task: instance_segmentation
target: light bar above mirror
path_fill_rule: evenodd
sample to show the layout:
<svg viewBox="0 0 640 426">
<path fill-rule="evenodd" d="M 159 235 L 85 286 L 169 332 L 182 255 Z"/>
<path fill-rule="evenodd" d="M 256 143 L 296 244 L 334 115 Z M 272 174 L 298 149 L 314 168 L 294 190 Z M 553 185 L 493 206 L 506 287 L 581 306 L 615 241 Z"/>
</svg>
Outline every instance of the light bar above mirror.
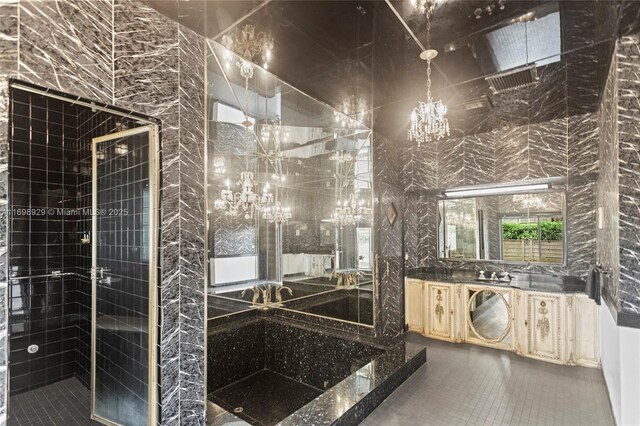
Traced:
<svg viewBox="0 0 640 426">
<path fill-rule="evenodd" d="M 448 198 L 454 198 L 478 196 L 489 195 L 495 195 L 510 194 L 522 192 L 526 192 L 551 189 L 552 187 L 551 183 L 537 183 L 525 184 L 519 183 L 519 184 L 494 187 L 468 188 L 452 189 L 443 191 L 443 195 Z"/>
</svg>

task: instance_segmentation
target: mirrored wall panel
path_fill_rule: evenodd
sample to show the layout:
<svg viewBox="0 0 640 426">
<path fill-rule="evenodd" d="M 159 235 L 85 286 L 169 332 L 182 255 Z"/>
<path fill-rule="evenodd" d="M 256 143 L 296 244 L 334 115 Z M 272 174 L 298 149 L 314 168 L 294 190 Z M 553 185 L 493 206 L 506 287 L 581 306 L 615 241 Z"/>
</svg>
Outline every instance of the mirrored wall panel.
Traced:
<svg viewBox="0 0 640 426">
<path fill-rule="evenodd" d="M 517 263 L 563 264 L 565 256 L 565 212 L 564 189 L 555 189 L 551 191 L 482 196 L 465 198 L 448 198 L 439 200 L 438 228 L 439 232 L 439 258 L 453 260 L 478 260 Z"/>
<path fill-rule="evenodd" d="M 372 246 L 372 187 L 371 132 L 362 122 L 360 114 L 346 115 L 308 96 L 280 80 L 263 68 L 238 56 L 234 50 L 212 42 L 209 46 L 208 65 L 208 85 L 207 204 L 209 281 L 208 316 L 213 318 L 251 309 L 287 309 L 367 325 L 373 325 Z"/>
</svg>

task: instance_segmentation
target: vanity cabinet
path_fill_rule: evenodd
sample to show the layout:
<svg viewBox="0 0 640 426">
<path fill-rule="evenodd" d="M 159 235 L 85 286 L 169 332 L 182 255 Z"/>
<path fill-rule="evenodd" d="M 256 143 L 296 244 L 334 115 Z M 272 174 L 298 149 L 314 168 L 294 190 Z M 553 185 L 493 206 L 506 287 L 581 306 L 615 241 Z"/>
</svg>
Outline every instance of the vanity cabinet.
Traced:
<svg viewBox="0 0 640 426">
<path fill-rule="evenodd" d="M 552 294 L 537 292 L 525 292 L 525 318 L 524 322 L 525 328 L 525 354 L 529 357 L 559 363 L 563 361 L 563 331 L 565 328 L 563 322 L 562 308 L 565 304 L 563 295 L 559 294 Z"/>
<path fill-rule="evenodd" d="M 454 290 L 451 285 L 427 282 L 424 288 L 426 292 L 424 302 L 427 307 L 425 311 L 427 313 L 425 334 L 441 339 L 450 341 L 454 340 L 454 298 L 453 296 Z"/>
<path fill-rule="evenodd" d="M 423 301 L 423 285 L 421 280 L 408 279 L 406 280 L 405 295 L 405 307 L 406 313 L 405 317 L 406 327 L 408 331 L 415 331 L 420 333 L 424 333 L 424 324 L 423 320 L 424 316 Z"/>
<path fill-rule="evenodd" d="M 582 294 L 568 293 L 550 293 L 526 290 L 500 285 L 438 282 L 406 278 L 405 283 L 405 308 L 406 330 L 418 332 L 429 337 L 449 341 L 470 343 L 513 351 L 522 356 L 560 364 L 600 367 L 599 334 L 599 311 L 595 303 Z"/>
</svg>

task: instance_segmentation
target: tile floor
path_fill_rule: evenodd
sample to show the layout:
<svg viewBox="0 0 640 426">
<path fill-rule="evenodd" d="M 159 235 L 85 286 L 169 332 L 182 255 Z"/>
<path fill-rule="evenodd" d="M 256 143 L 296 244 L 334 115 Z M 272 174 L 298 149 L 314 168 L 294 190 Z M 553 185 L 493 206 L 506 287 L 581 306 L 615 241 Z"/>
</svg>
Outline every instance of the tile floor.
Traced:
<svg viewBox="0 0 640 426">
<path fill-rule="evenodd" d="M 403 384 L 368 417 L 362 422 L 361 426 L 428 425 L 555 425 L 608 426 L 614 424 L 606 390 L 601 370 L 583 367 L 568 367 L 524 358 L 508 352 L 473 345 L 449 343 L 428 339 L 413 333 L 408 333 L 405 339 L 427 345 L 427 363 Z"/>
<path fill-rule="evenodd" d="M 8 426 L 54 426 L 58 425 L 69 426 L 85 426 L 98 424 L 90 419 L 90 391 L 82 385 L 78 379 L 71 378 L 10 397 L 9 405 L 10 415 L 8 421 Z"/>
</svg>

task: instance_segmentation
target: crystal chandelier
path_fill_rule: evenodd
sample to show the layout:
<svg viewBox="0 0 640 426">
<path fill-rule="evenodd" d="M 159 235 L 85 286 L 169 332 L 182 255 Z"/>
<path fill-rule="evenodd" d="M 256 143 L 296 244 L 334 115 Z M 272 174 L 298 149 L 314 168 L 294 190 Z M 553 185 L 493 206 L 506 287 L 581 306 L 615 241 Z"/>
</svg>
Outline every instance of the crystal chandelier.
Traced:
<svg viewBox="0 0 640 426">
<path fill-rule="evenodd" d="M 355 156 L 350 153 L 351 152 L 343 151 L 336 151 L 336 152 L 332 154 L 329 158 L 330 160 L 340 162 L 338 163 L 349 162 L 353 162 L 356 160 Z"/>
<path fill-rule="evenodd" d="M 438 52 L 430 47 L 430 13 L 426 13 L 427 19 L 427 33 L 428 47 L 420 54 L 420 58 L 427 61 L 427 98 L 426 102 L 419 102 L 417 107 L 413 111 L 411 115 L 411 123 L 408 132 L 408 140 L 416 142 L 419 146 L 423 143 L 433 140 L 439 140 L 449 135 L 449 125 L 447 117 L 446 119 L 447 107 L 439 100 L 434 102 L 431 92 L 431 61 L 437 56 Z"/>
<path fill-rule="evenodd" d="M 358 224 L 365 216 L 369 215 L 371 210 L 364 200 L 360 200 L 358 196 L 358 191 L 350 195 L 349 199 L 342 202 L 338 201 L 338 203 L 335 212 L 330 220 L 333 223 L 342 228 L 346 226 L 353 226 Z"/>
<path fill-rule="evenodd" d="M 269 223 L 287 223 L 292 217 L 291 208 L 281 205 L 280 201 L 276 201 L 272 206 L 267 206 L 262 210 L 263 218 L 269 221 Z"/>
<path fill-rule="evenodd" d="M 279 118 L 272 122 L 268 122 L 261 125 L 261 129 L 260 133 L 262 142 L 268 146 L 273 139 L 274 149 L 268 151 L 266 157 L 267 161 L 271 163 L 274 168 L 274 173 L 270 176 L 275 183 L 282 183 L 286 181 L 286 175 L 283 170 L 282 163 L 283 154 L 281 148 L 282 144 L 287 142 L 290 134 L 290 128 L 287 126 L 282 126 Z"/>
<path fill-rule="evenodd" d="M 225 61 L 225 66 L 228 70 L 232 58 L 231 51 L 235 52 L 249 61 L 257 62 L 262 59 L 263 68 L 268 69 L 269 63 L 272 59 L 274 46 L 274 41 L 272 37 L 266 33 L 261 31 L 256 33 L 256 28 L 250 24 L 246 24 L 241 29 L 237 29 L 233 31 L 232 35 L 224 35 L 221 41 L 223 45 L 227 50 L 224 55 Z"/>
<path fill-rule="evenodd" d="M 255 184 L 253 172 L 245 171 L 240 174 L 240 178 L 236 185 L 241 186 L 241 191 L 234 193 L 230 188 L 230 183 L 228 178 L 225 182 L 226 189 L 222 189 L 219 198 L 214 201 L 214 208 L 217 210 L 224 210 L 227 214 L 236 216 L 242 210 L 244 213 L 244 218 L 249 219 L 253 218 L 256 211 L 266 208 L 273 203 L 273 196 L 269 191 L 269 183 L 266 184 L 262 195 L 257 194 L 254 190 Z"/>
</svg>

